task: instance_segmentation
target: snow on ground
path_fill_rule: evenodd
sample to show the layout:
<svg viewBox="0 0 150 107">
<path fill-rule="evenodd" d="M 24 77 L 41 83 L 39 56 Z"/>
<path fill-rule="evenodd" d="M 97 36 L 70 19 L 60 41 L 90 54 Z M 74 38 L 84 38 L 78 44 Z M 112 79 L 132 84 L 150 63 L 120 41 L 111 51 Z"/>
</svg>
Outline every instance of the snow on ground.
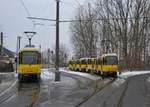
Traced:
<svg viewBox="0 0 150 107">
<path fill-rule="evenodd" d="M 77 72 L 63 69 L 60 69 L 61 73 L 62 72 L 68 73 L 81 76 L 87 78 L 94 80 L 97 80 L 101 78 L 102 77 L 99 77 L 94 75 L 88 74 L 90 73 Z M 126 78 L 138 75 L 146 74 L 150 74 L 150 71 L 131 71 L 133 72 L 129 71 L 124 71 L 126 72 L 123 72 L 119 75 L 118 73 L 118 77 L 122 78 Z"/>
<path fill-rule="evenodd" d="M 42 79 L 50 79 L 54 78 L 54 73 L 53 72 L 49 72 L 49 70 L 47 69 L 42 69 L 41 72 L 42 72 L 41 75 Z"/>
<path fill-rule="evenodd" d="M 133 72 L 129 71 L 125 71 L 127 72 L 124 72 L 119 75 L 118 76 L 118 77 L 125 78 L 126 78 L 138 75 L 146 74 L 150 74 L 150 71 L 131 71 Z"/>
<path fill-rule="evenodd" d="M 47 80 L 47 79 L 50 80 L 50 83 L 53 83 L 49 85 L 56 84 L 54 85 L 58 84 L 57 85 L 61 85 L 66 86 L 64 85 L 69 86 L 73 86 L 77 83 L 76 82 L 73 78 L 65 76 L 61 76 L 61 81 L 55 81 L 55 74 L 53 70 L 55 69 L 42 69 L 41 73 L 42 71 L 41 75 L 42 79 Z M 60 83 L 61 83 L 62 84 L 60 84 Z"/>
<path fill-rule="evenodd" d="M 3 75 L 14 74 L 14 72 L 0 72 L 0 75 Z"/>
<path fill-rule="evenodd" d="M 80 76 L 93 80 L 98 80 L 102 78 L 99 76 L 93 75 L 89 73 L 79 72 L 67 70 L 66 68 L 60 68 L 60 72 L 68 73 L 71 74 Z M 119 75 L 117 76 L 121 78 L 126 78 L 138 75 L 146 74 L 150 74 L 150 71 L 131 71 L 133 72 L 129 71 L 125 71 L 123 72 Z M 55 74 L 52 72 L 48 72 L 53 70 L 55 69 L 41 69 L 41 73 L 42 71 L 41 76 L 43 79 L 52 79 L 52 76 L 54 79 Z M 17 73 L 14 73 L 15 77 L 17 77 Z M 3 73 L 6 74 L 8 73 Z M 3 74 L 2 72 L 1 74 Z"/>
<path fill-rule="evenodd" d="M 88 74 L 90 73 L 77 72 L 63 69 L 60 69 L 61 72 L 63 72 L 71 74 L 80 76 L 93 80 L 97 80 L 101 79 L 101 77 L 94 75 Z"/>
<path fill-rule="evenodd" d="M 80 72 L 72 71 L 62 68 L 60 68 L 60 72 L 68 73 L 71 74 L 80 76 L 93 80 L 98 80 L 102 78 L 100 76 L 92 75 L 89 73 Z M 138 75 L 146 74 L 150 74 L 150 71 L 131 71 L 133 72 L 129 71 L 124 71 L 126 72 L 123 72 L 119 75 L 117 76 L 121 78 L 126 78 Z M 46 72 L 49 70 L 47 69 L 42 69 L 43 75 L 42 73 L 42 78 L 49 79 L 51 78 L 49 77 L 54 77 L 54 73 L 50 72 Z"/>
</svg>

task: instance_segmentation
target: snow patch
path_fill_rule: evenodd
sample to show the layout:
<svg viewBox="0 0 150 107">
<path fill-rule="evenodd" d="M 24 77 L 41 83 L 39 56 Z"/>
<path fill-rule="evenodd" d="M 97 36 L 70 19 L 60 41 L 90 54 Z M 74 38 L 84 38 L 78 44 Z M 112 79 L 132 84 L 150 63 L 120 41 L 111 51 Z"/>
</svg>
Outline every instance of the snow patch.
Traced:
<svg viewBox="0 0 150 107">
<path fill-rule="evenodd" d="M 42 69 L 41 71 L 41 75 L 42 79 L 53 79 L 54 77 L 54 73 L 48 71 L 50 70 L 46 69 Z"/>
<path fill-rule="evenodd" d="M 76 75 L 80 76 L 93 80 L 97 80 L 101 79 L 101 77 L 89 74 L 90 73 L 77 72 L 68 70 L 64 68 L 60 68 L 60 72 L 63 72 Z M 120 78 L 126 78 L 138 75 L 146 74 L 150 74 L 150 71 L 135 71 L 129 72 L 131 71 L 125 71 L 127 72 L 123 72 L 119 75 L 117 76 Z M 43 72 L 42 77 L 43 77 L 47 79 L 51 79 L 50 78 L 54 77 L 54 73 L 50 72 L 49 71 L 48 73 L 49 69 L 42 69 L 42 74 Z"/>
<path fill-rule="evenodd" d="M 134 71 L 130 72 L 128 71 L 126 72 L 121 73 L 123 74 L 117 75 L 119 76 L 117 77 L 126 78 L 138 75 L 146 74 L 150 74 L 150 71 Z"/>
<path fill-rule="evenodd" d="M 122 85 L 125 81 L 125 79 L 117 79 L 113 84 L 117 87 L 121 86 L 121 83 Z"/>
<path fill-rule="evenodd" d="M 59 70 L 62 72 L 63 72 L 76 75 L 80 76 L 93 80 L 98 80 L 102 78 L 97 76 L 96 76 L 86 73 L 80 72 L 76 72 L 62 69 Z"/>
</svg>

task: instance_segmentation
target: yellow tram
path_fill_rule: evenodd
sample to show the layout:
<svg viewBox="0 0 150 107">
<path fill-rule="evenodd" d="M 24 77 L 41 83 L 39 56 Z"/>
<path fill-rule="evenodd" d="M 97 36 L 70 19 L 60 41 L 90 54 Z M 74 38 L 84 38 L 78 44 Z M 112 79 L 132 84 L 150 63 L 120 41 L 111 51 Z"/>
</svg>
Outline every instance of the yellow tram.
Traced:
<svg viewBox="0 0 150 107">
<path fill-rule="evenodd" d="M 102 75 L 103 76 L 117 76 L 118 70 L 118 58 L 117 54 L 113 53 L 106 53 L 108 54 L 103 54 L 101 57 L 97 58 L 83 58 L 77 59 L 73 61 L 70 61 L 69 65 L 69 69 L 72 70 L 87 72 L 91 72 L 91 71 Z"/>
<path fill-rule="evenodd" d="M 40 79 L 41 69 L 41 52 L 37 49 L 33 47 L 26 47 L 24 48 L 19 51 L 18 64 L 19 62 L 18 67 L 18 71 L 17 69 L 18 73 L 18 79 L 21 80 L 24 78 L 22 77 L 29 76 L 36 76 L 38 80 Z"/>
<path fill-rule="evenodd" d="M 69 63 L 69 69 L 71 70 L 75 70 L 75 61 L 74 60 L 70 60 Z"/>
<path fill-rule="evenodd" d="M 87 63 L 87 58 L 80 58 L 80 66 L 79 71 L 85 72 L 86 71 Z"/>
<path fill-rule="evenodd" d="M 80 69 L 80 60 L 78 59 L 76 60 L 75 61 L 75 71 L 79 71 Z"/>
<path fill-rule="evenodd" d="M 88 72 L 90 72 L 93 71 L 91 72 L 95 71 L 96 62 L 96 58 L 88 58 L 87 61 L 87 66 L 86 71 Z"/>
<path fill-rule="evenodd" d="M 97 60 L 97 71 L 102 75 L 107 75 L 105 76 L 111 75 L 112 76 L 116 76 L 118 71 L 118 58 L 116 54 L 114 53 L 110 53 L 108 54 L 104 54 L 99 58 Z"/>
</svg>

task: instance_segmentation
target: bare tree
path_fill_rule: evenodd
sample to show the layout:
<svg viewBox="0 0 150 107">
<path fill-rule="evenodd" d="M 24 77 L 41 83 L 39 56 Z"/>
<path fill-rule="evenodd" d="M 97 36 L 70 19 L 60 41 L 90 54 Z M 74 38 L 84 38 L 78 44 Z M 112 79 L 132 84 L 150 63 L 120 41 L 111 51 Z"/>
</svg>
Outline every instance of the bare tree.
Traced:
<svg viewBox="0 0 150 107">
<path fill-rule="evenodd" d="M 78 20 L 80 21 L 76 22 L 72 22 L 70 26 L 71 31 L 72 35 L 71 40 L 73 44 L 74 49 L 76 57 L 95 57 L 97 53 L 97 37 L 98 37 L 96 32 L 97 28 L 96 23 L 92 20 L 95 18 L 95 14 L 92 10 L 90 3 L 89 2 L 87 8 L 85 7 L 80 7 L 76 16 L 74 17 Z M 84 20 L 86 21 L 83 21 Z"/>
<path fill-rule="evenodd" d="M 71 38 L 75 52 L 77 57 L 85 57 L 98 56 L 96 53 L 102 54 L 103 53 L 113 52 L 118 53 L 119 58 L 126 69 L 140 68 L 149 63 L 150 61 L 149 53 L 150 51 L 150 1 L 148 0 L 97 0 L 95 6 L 96 7 L 91 9 L 90 5 L 82 7 L 80 7 L 75 18 L 80 21 L 76 22 L 72 22 L 70 26 L 72 35 L 72 38 Z"/>
<path fill-rule="evenodd" d="M 65 44 L 60 44 L 60 48 L 59 55 L 60 61 L 59 59 L 60 63 L 59 61 L 60 67 L 64 67 L 67 66 L 67 61 L 69 57 L 69 51 L 66 46 Z M 55 54 L 56 56 L 55 52 L 56 51 L 51 51 L 54 53 L 51 53 L 51 58 L 53 65 L 55 62 L 55 57 L 56 59 Z M 55 50 L 55 49 L 56 48 L 52 49 Z"/>
<path fill-rule="evenodd" d="M 100 22 L 98 22 L 98 24 L 101 28 L 102 35 L 100 35 L 102 39 L 101 41 L 103 40 L 107 40 L 111 45 L 111 50 L 115 52 L 118 51 L 120 58 L 125 62 L 123 62 L 126 67 L 129 68 L 131 64 L 132 65 L 139 66 L 139 63 L 142 62 L 143 58 L 144 55 L 145 57 L 147 46 L 146 47 L 147 41 L 147 37 L 145 36 L 149 33 L 145 30 L 147 29 L 146 27 L 149 22 L 148 16 L 149 8 L 150 5 L 148 0 L 102 0 L 98 0 L 96 6 L 96 10 L 98 14 L 97 18 L 101 18 L 104 19 Z M 103 46 L 106 47 L 106 46 L 107 45 Z"/>
</svg>

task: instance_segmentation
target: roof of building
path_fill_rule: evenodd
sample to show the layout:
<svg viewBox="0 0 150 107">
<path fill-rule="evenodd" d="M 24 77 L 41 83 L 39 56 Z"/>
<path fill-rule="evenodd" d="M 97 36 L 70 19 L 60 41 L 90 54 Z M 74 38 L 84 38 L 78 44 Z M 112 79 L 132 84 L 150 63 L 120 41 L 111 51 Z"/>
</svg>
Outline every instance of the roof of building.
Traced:
<svg viewBox="0 0 150 107">
<path fill-rule="evenodd" d="M 3 46 L 3 51 L 4 55 L 5 55 L 11 58 L 14 58 L 15 54 L 14 52 L 4 47 Z"/>
</svg>

